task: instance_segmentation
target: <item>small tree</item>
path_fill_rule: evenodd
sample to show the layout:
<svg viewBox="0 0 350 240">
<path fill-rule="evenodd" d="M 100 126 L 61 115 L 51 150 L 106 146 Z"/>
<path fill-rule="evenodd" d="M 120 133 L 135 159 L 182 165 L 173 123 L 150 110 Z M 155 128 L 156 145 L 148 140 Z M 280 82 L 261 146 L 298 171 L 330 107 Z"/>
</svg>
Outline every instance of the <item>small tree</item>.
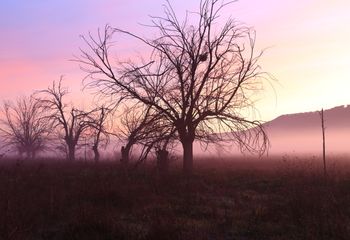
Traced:
<svg viewBox="0 0 350 240">
<path fill-rule="evenodd" d="M 175 134 L 175 130 L 174 128 L 170 128 L 167 132 L 161 133 L 159 134 L 161 135 L 154 139 L 157 140 L 154 142 L 157 161 L 157 167 L 160 173 L 165 173 L 168 171 L 169 165 L 169 151 L 171 148 L 169 146 L 174 146 L 175 141 L 174 141 L 176 138 Z"/>
<path fill-rule="evenodd" d="M 94 153 L 94 160 L 95 162 L 99 162 L 100 156 L 99 148 L 102 144 L 105 148 L 106 147 L 110 140 L 109 135 L 109 133 L 106 128 L 106 124 L 108 116 L 108 114 L 110 111 L 109 109 L 103 106 L 92 111 L 89 117 L 90 119 L 90 135 L 93 141 L 92 148 L 92 149 Z"/>
<path fill-rule="evenodd" d="M 57 130 L 57 136 L 64 142 L 67 155 L 67 159 L 72 161 L 75 160 L 75 156 L 76 148 L 79 142 L 81 136 L 84 131 L 90 126 L 89 124 L 90 122 L 88 117 L 89 113 L 77 109 L 73 107 L 69 107 L 64 101 L 64 97 L 68 94 L 68 90 L 62 86 L 62 76 L 60 80 L 57 84 L 54 80 L 52 87 L 49 87 L 45 90 L 39 91 L 38 94 L 44 95 L 40 100 L 42 106 L 42 110 L 46 113 L 46 118 L 52 122 L 53 128 Z"/>
<path fill-rule="evenodd" d="M 220 28 L 217 21 L 223 8 L 233 1 L 203 0 L 200 4 L 198 12 L 188 15 L 181 23 L 170 4 L 166 5 L 163 17 L 152 17 L 151 29 L 158 30 L 158 36 L 151 38 L 146 38 L 122 29 L 106 26 L 104 32 L 99 32 L 98 37 L 84 38 L 89 50 L 83 51 L 81 56 L 78 60 L 82 65 L 82 69 L 87 72 L 90 80 L 85 84 L 89 87 L 98 89 L 100 94 L 120 98 L 116 101 L 137 101 L 141 103 L 162 115 L 171 123 L 176 130 L 176 135 L 183 146 L 183 167 L 185 172 L 191 173 L 193 168 L 193 143 L 195 139 L 213 142 L 227 140 L 237 143 L 242 151 L 246 150 L 261 154 L 265 152 L 268 144 L 268 140 L 260 121 L 246 118 L 244 114 L 246 110 L 252 107 L 254 102 L 253 96 L 262 87 L 262 81 L 268 79 L 268 75 L 262 72 L 258 63 L 261 53 L 255 54 L 255 32 L 229 18 Z M 132 61 L 120 62 L 115 67 L 111 58 L 112 38 L 115 33 L 123 34 L 137 40 L 150 50 L 150 55 L 140 61 Z"/>
<path fill-rule="evenodd" d="M 4 102 L 2 108 L 2 115 L 3 119 L 0 120 L 1 125 L 0 130 L 0 134 L 4 141 L 4 145 L 10 147 L 13 151 L 17 151 L 22 156 L 24 153 L 27 158 L 34 158 L 39 151 L 43 151 L 47 146 L 50 130 L 50 122 L 45 118 L 40 108 L 40 102 L 31 97 L 19 97 L 16 102 L 10 101 Z"/>
<path fill-rule="evenodd" d="M 121 149 L 121 162 L 126 165 L 127 165 L 130 159 L 130 155 L 133 148 L 136 144 L 138 147 L 138 151 L 139 155 L 136 161 L 135 168 L 146 159 L 153 149 L 159 146 L 164 143 L 166 138 L 170 138 L 169 135 L 174 135 L 174 131 L 171 131 L 171 124 L 164 122 L 164 118 L 156 112 L 152 111 L 152 108 L 148 108 L 144 109 L 143 106 L 134 105 L 133 107 L 128 106 L 124 109 L 122 117 L 119 124 L 118 131 L 116 135 L 121 141 L 125 142 Z"/>
<path fill-rule="evenodd" d="M 119 128 L 117 137 L 126 144 L 121 147 L 121 162 L 126 165 L 130 162 L 130 155 L 132 150 L 134 146 L 138 144 L 142 149 L 140 155 L 139 160 L 143 159 L 147 156 L 151 149 L 149 145 L 153 130 L 154 122 L 157 121 L 158 116 L 154 115 L 151 110 L 151 108 L 144 109 L 139 106 L 135 105 L 131 107 L 126 107 L 123 112 L 123 116 L 120 120 Z"/>
</svg>

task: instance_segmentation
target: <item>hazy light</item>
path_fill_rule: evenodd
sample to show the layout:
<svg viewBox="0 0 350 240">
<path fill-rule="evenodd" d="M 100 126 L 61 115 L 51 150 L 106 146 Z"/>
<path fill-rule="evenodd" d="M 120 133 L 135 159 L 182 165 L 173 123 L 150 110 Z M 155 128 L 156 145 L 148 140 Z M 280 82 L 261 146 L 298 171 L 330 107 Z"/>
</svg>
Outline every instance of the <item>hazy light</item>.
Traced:
<svg viewBox="0 0 350 240">
<path fill-rule="evenodd" d="M 264 1 L 246 0 L 229 5 L 222 17 L 231 16 L 255 28 L 257 32 L 257 50 L 267 48 L 261 62 L 263 69 L 271 73 L 278 79 L 278 83 L 272 83 L 274 91 L 268 84 L 258 105 L 262 119 L 269 120 L 283 113 L 301 112 L 350 103 L 350 84 L 349 61 L 350 49 L 348 45 L 350 38 L 349 17 L 350 1 L 340 1 L 310 0 L 299 3 L 290 0 L 286 1 L 268 0 Z M 134 0 L 128 1 L 67 1 L 52 2 L 13 0 L 15 1 L 0 1 L 0 33 L 1 37 L 0 52 L 0 92 L 2 98 L 12 98 L 19 94 L 30 93 L 35 89 L 45 88 L 54 80 L 58 79 L 60 75 L 65 75 L 73 92 L 79 93 L 81 88 L 80 84 L 83 74 L 75 63 L 67 61 L 73 58 L 73 54 L 78 54 L 83 43 L 79 38 L 79 34 L 95 33 L 98 27 L 103 27 L 106 23 L 138 32 L 144 35 L 149 33 L 137 23 L 145 23 L 149 21 L 148 15 L 161 15 L 163 0 L 143 2 Z M 174 8 L 182 17 L 186 9 L 195 10 L 199 2 L 174 1 Z M 124 38 L 117 42 L 123 49 L 129 48 L 132 50 L 120 54 L 132 53 L 131 58 L 143 50 L 135 43 L 128 43 Z"/>
</svg>

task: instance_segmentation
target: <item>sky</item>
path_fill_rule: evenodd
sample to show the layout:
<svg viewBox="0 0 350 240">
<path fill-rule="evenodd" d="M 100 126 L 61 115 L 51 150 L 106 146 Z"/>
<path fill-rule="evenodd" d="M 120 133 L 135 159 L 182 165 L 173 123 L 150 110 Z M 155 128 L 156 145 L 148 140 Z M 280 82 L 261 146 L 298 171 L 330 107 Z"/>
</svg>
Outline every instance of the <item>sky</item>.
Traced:
<svg viewBox="0 0 350 240">
<path fill-rule="evenodd" d="M 282 114 L 317 110 L 342 105 L 350 104 L 350 31 L 350 0 L 306 0 L 298 2 L 290 0 L 240 0 L 228 6 L 219 20 L 223 22 L 230 16 L 254 28 L 257 33 L 256 48 L 265 51 L 260 63 L 262 69 L 273 75 L 276 80 L 265 86 L 265 90 L 256 104 L 260 113 L 258 117 L 264 120 L 270 120 Z M 28 95 L 37 90 L 46 88 L 54 81 L 64 75 L 64 83 L 68 85 L 74 96 L 82 101 L 89 98 L 90 93 L 81 91 L 82 87 L 81 82 L 84 75 L 77 63 L 71 61 L 79 52 L 79 48 L 85 48 L 80 34 L 96 33 L 98 28 L 102 28 L 107 24 L 145 35 L 148 31 L 139 23 L 150 23 L 149 15 L 162 16 L 164 0 L 143 1 L 131 0 L 50 0 L 0 0 L 0 100 L 13 99 L 19 95 Z M 198 7 L 199 1 L 172 0 L 171 2 L 176 12 L 181 16 L 187 10 L 195 11 Z M 126 49 L 135 49 L 135 51 L 143 51 L 132 44 L 121 39 L 119 43 Z"/>
</svg>

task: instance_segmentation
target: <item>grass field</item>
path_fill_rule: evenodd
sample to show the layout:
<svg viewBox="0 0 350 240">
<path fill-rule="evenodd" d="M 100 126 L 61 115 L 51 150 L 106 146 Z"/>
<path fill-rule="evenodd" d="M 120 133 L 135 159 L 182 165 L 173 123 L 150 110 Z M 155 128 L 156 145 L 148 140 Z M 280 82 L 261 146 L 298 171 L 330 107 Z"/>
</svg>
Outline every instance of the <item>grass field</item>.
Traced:
<svg viewBox="0 0 350 240">
<path fill-rule="evenodd" d="M 186 178 L 181 172 L 180 163 L 174 163 L 168 174 L 159 174 L 153 165 L 149 164 L 131 172 L 124 171 L 117 163 L 109 162 L 94 163 L 39 160 L 33 162 L 9 160 L 0 161 L 0 239 L 31 239 L 35 240 L 64 239 L 215 239 L 247 240 L 254 239 L 316 240 L 350 239 L 350 164 L 346 163 L 346 159 L 340 159 L 329 165 L 328 181 L 324 180 L 320 158 L 312 158 L 305 160 L 283 157 L 274 159 L 256 160 L 241 160 L 197 159 L 195 175 Z"/>
</svg>

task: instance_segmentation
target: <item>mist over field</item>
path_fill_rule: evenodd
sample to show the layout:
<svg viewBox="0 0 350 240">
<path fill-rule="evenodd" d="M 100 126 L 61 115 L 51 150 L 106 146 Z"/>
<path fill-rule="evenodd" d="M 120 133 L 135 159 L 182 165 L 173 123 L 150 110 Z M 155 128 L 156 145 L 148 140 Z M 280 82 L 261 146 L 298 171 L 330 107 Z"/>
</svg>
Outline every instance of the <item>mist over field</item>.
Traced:
<svg viewBox="0 0 350 240">
<path fill-rule="evenodd" d="M 291 156 L 320 156 L 322 152 L 322 133 L 320 115 L 319 111 L 299 113 L 283 115 L 265 123 L 264 124 L 270 143 L 268 155 L 273 156 L 282 156 L 286 155 Z M 332 156 L 349 156 L 350 152 L 347 139 L 350 134 L 350 121 L 346 120 L 350 118 L 350 107 L 346 106 L 339 106 L 325 110 L 326 142 L 326 154 Z M 219 142 L 215 144 L 206 144 L 196 141 L 194 144 L 194 154 L 198 157 L 214 157 L 225 158 L 233 156 L 238 157 L 242 154 L 235 143 L 225 142 Z M 123 146 L 123 142 L 118 140 L 113 140 L 103 154 L 105 158 L 118 160 L 120 148 Z M 80 158 L 85 158 L 85 149 L 87 153 L 87 159 L 93 159 L 93 153 L 89 145 L 85 148 L 84 146 L 79 149 L 78 154 Z M 53 149 L 40 155 L 43 157 L 48 156 L 54 158 L 63 155 Z M 172 155 L 181 156 L 182 151 L 178 142 L 173 149 Z M 243 152 L 243 156 L 250 157 L 255 157 L 252 154 Z M 16 153 L 9 152 L 7 155 L 16 156 Z M 139 151 L 134 149 L 134 156 Z"/>
<path fill-rule="evenodd" d="M 281 116 L 265 124 L 271 143 L 271 153 L 276 154 L 287 153 L 299 155 L 306 154 L 321 154 L 322 148 L 322 133 L 320 111 L 313 112 L 292 114 Z M 346 106 L 338 106 L 324 111 L 325 134 L 326 140 L 326 151 L 328 154 L 339 155 L 350 154 L 350 152 L 347 139 L 350 134 L 350 122 L 347 120 L 350 119 L 350 107 Z"/>
<path fill-rule="evenodd" d="M 322 152 L 322 133 L 320 111 L 289 114 L 280 116 L 264 124 L 265 129 L 270 143 L 270 147 L 268 153 L 271 156 L 285 156 L 283 155 L 303 157 L 304 156 L 308 157 L 313 156 L 321 156 Z M 338 106 L 324 111 L 326 146 L 326 154 L 332 156 L 350 156 L 350 151 L 349 144 L 347 140 L 350 135 L 350 107 L 346 106 Z M 206 147 L 197 142 L 195 146 L 195 153 L 200 156 L 224 157 L 228 157 L 233 155 L 238 156 L 241 154 L 238 148 L 234 144 L 226 143 L 220 143 Z M 246 156 L 252 156 L 252 155 L 246 152 Z"/>
</svg>

